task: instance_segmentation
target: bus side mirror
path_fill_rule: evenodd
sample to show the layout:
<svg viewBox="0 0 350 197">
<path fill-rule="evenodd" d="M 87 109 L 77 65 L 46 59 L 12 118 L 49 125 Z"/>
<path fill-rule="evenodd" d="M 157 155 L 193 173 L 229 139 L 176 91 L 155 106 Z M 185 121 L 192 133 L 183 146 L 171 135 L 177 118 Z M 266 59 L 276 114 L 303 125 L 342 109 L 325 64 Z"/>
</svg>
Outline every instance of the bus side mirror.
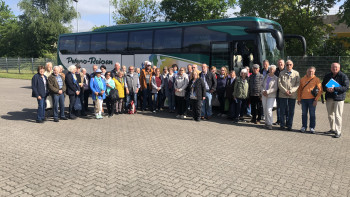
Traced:
<svg viewBox="0 0 350 197">
<path fill-rule="evenodd" d="M 276 40 L 276 43 L 277 49 L 282 50 L 283 50 L 284 46 L 284 40 L 281 32 L 275 29 L 263 29 L 257 28 L 259 29 L 245 29 L 245 32 L 250 33 L 271 33 L 272 37 Z"/>
<path fill-rule="evenodd" d="M 303 56 L 306 56 L 306 46 L 307 48 L 306 43 L 306 41 L 304 37 L 300 35 L 290 34 L 286 34 L 285 36 L 284 34 L 284 39 L 296 39 L 300 40 L 301 44 L 302 42 L 303 48 Z"/>
</svg>

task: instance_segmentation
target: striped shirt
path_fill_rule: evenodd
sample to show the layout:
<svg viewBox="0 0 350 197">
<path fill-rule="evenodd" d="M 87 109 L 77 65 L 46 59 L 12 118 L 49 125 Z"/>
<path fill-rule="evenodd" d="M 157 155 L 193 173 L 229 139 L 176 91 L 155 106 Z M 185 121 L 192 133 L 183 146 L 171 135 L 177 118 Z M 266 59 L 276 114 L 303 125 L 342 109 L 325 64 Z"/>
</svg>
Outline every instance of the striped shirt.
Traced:
<svg viewBox="0 0 350 197">
<path fill-rule="evenodd" d="M 59 75 L 55 76 L 55 77 L 58 83 L 59 87 L 59 89 L 62 89 L 63 85 L 63 83 L 62 79 L 60 75 Z"/>
</svg>

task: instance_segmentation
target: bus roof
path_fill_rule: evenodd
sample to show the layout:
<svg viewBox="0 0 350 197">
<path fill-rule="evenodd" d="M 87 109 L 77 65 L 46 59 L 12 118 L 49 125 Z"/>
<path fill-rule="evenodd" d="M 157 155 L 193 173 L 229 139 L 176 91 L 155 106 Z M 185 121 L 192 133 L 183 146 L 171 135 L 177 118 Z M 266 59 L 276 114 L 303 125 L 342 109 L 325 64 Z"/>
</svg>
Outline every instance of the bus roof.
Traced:
<svg viewBox="0 0 350 197">
<path fill-rule="evenodd" d="M 225 22 L 238 21 L 246 21 L 265 22 L 275 24 L 279 26 L 280 26 L 280 24 L 274 21 L 267 19 L 255 17 L 239 17 L 235 18 L 218 19 L 202 21 L 190 22 L 183 23 L 173 22 L 158 22 L 144 23 L 124 24 L 118 25 L 102 28 L 100 28 L 90 32 L 83 32 L 75 33 L 61 34 L 64 35 L 68 35 L 73 34 L 75 35 L 79 34 L 94 33 L 111 32 L 122 31 L 137 30 L 154 29 L 168 27 L 168 28 L 173 27 L 189 26 L 196 25 L 209 24 Z"/>
</svg>

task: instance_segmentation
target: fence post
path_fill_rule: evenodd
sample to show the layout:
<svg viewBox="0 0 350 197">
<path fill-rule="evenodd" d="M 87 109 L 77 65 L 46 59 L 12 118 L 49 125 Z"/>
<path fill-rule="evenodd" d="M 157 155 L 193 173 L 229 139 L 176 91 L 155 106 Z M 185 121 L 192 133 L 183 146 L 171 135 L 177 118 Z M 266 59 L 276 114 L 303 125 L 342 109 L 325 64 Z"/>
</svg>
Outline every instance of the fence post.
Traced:
<svg viewBox="0 0 350 197">
<path fill-rule="evenodd" d="M 339 56 L 339 60 L 338 63 L 341 64 L 341 61 L 340 63 L 341 59 L 341 56 Z"/>
<path fill-rule="evenodd" d="M 8 60 L 6 56 L 6 68 L 8 74 Z"/>
<path fill-rule="evenodd" d="M 34 67 L 33 58 L 31 58 L 32 63 L 31 61 L 32 65 L 32 74 L 34 74 Z"/>
<path fill-rule="evenodd" d="M 18 56 L 18 63 L 19 75 L 21 73 L 20 66 L 20 58 Z"/>
</svg>

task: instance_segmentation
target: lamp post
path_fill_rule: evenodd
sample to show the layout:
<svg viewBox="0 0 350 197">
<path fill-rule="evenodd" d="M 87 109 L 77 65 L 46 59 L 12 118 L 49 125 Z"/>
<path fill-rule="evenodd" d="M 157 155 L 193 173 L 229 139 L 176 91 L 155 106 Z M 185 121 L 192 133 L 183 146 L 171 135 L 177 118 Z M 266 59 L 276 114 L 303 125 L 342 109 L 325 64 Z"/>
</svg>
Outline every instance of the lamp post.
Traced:
<svg viewBox="0 0 350 197">
<path fill-rule="evenodd" d="M 76 7 L 77 17 L 76 21 L 77 19 L 77 32 L 79 32 L 79 28 L 78 19 L 78 11 L 77 4 L 79 0 L 74 0 L 72 1 L 76 2 Z"/>
</svg>

